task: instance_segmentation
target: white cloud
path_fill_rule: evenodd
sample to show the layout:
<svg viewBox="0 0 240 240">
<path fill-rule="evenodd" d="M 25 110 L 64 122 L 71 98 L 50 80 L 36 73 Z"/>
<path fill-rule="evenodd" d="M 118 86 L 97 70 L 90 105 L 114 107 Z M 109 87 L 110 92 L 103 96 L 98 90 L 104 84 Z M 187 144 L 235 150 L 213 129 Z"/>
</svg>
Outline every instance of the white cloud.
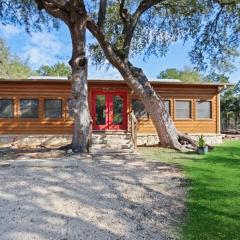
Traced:
<svg viewBox="0 0 240 240">
<path fill-rule="evenodd" d="M 91 79 L 110 79 L 115 80 L 122 79 L 121 75 L 120 74 L 115 68 L 111 67 L 107 68 L 104 66 L 100 68 L 100 69 L 93 65 L 89 65 L 88 78 Z"/>
<path fill-rule="evenodd" d="M 11 39 L 9 38 L 15 37 L 20 34 L 21 30 L 20 28 L 12 25 L 4 25 L 0 24 L 0 31 L 1 37 L 2 37 L 6 39 Z"/>
<path fill-rule="evenodd" d="M 29 66 L 33 69 L 38 69 L 42 65 L 52 65 L 59 61 L 63 61 L 67 63 L 70 59 L 71 55 L 71 42 L 65 40 L 65 38 L 63 43 L 62 37 L 57 33 L 51 33 L 46 31 L 40 32 L 33 32 L 29 36 L 20 26 L 19 28 L 11 25 L 0 25 L 0 35 L 4 38 L 15 47 L 15 53 L 28 63 Z M 89 59 L 89 67 L 88 72 L 89 78 L 94 79 L 123 79 L 119 73 L 115 68 L 111 67 L 106 67 L 108 62 L 106 60 L 106 65 L 100 68 L 97 67 L 91 64 L 91 59 Z"/>
<path fill-rule="evenodd" d="M 57 62 L 60 54 L 61 56 L 64 51 L 64 46 L 56 36 L 48 32 L 34 32 L 36 33 L 32 33 L 32 35 L 27 42 L 23 48 L 23 52 L 21 53 L 21 57 L 26 60 L 27 60 L 30 65 L 34 68 L 37 68 L 42 65 L 51 65 Z"/>
</svg>

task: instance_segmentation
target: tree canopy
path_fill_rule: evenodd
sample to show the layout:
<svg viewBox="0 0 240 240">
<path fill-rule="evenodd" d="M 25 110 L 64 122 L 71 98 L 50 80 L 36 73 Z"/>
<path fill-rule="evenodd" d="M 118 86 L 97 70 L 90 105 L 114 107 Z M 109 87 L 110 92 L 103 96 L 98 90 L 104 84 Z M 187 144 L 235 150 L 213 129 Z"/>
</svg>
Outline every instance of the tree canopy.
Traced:
<svg viewBox="0 0 240 240">
<path fill-rule="evenodd" d="M 150 1 L 131 1 L 123 0 L 118 2 L 114 1 L 108 1 L 105 18 L 103 20 L 105 23 L 104 28 L 107 38 L 118 52 L 124 56 L 133 56 L 137 54 L 142 54 L 145 58 L 150 55 L 163 56 L 167 51 L 170 44 L 179 40 L 184 43 L 188 40 L 193 40 L 193 47 L 190 53 L 191 62 L 201 70 L 216 68 L 226 71 L 232 69 L 232 62 L 239 54 L 238 50 L 240 33 L 239 29 L 240 23 L 240 9 L 239 0 L 214 0 L 200 1 L 182 0 L 177 2 L 172 0 Z M 96 44 L 90 47 L 97 63 L 104 63 L 103 55 Z M 96 17 L 96 9 L 92 14 L 92 18 Z M 98 4 L 94 5 L 98 8 Z"/>
<path fill-rule="evenodd" d="M 20 58 L 16 56 L 11 54 L 9 49 L 8 49 L 4 40 L 0 39 L 0 78 L 23 78 L 28 77 L 31 75 L 32 71 L 27 65 L 27 64 L 23 62 Z"/>
<path fill-rule="evenodd" d="M 205 75 L 199 71 L 190 67 L 186 66 L 183 70 L 179 70 L 175 68 L 171 68 L 161 71 L 157 77 L 157 78 L 164 79 L 178 79 L 184 82 L 194 83 L 205 82 L 213 82 L 226 83 L 229 81 L 229 77 L 223 74 L 214 72 L 210 72 L 209 74 Z"/>
<path fill-rule="evenodd" d="M 43 65 L 35 72 L 41 76 L 67 76 L 71 74 L 71 70 L 70 66 L 64 63 L 59 62 L 51 66 L 45 65 Z"/>
<path fill-rule="evenodd" d="M 156 77 L 163 79 L 178 79 L 184 82 L 191 82 L 195 83 L 204 81 L 203 78 L 204 78 L 202 74 L 200 72 L 189 67 L 185 67 L 183 70 L 179 70 L 175 68 L 170 68 L 160 72 L 160 74 Z"/>
<path fill-rule="evenodd" d="M 227 89 L 221 96 L 221 105 L 222 125 L 222 129 L 225 130 L 233 128 L 240 130 L 240 80 L 235 86 Z"/>
<path fill-rule="evenodd" d="M 15 1 L 7 0 L 3 0 L 5 1 L 0 1 L 0 21 L 3 25 L 10 24 L 24 26 L 26 30 L 29 34 L 33 31 L 40 31 L 44 28 L 48 28 L 50 29 L 59 27 L 59 21 L 50 15 L 43 11 L 39 11 L 37 7 L 36 1 L 32 0 L 13 0 Z"/>
<path fill-rule="evenodd" d="M 66 24 L 71 34 L 72 44 L 73 49 L 70 64 L 72 68 L 72 74 L 74 107 L 77 114 L 75 120 L 85 120 L 87 117 L 81 119 L 81 106 L 85 106 L 85 116 L 88 116 L 87 97 L 87 91 L 83 91 L 87 89 L 87 62 L 85 42 L 85 32 L 87 27 L 97 41 L 90 45 L 90 51 L 96 64 L 103 64 L 106 58 L 119 71 L 130 88 L 140 97 L 150 116 L 156 129 L 162 146 L 170 146 L 176 149 L 181 149 L 180 139 L 187 139 L 191 144 L 195 144 L 190 137 L 177 131 L 168 112 L 165 107 L 163 102 L 152 87 L 142 69 L 134 65 L 131 61 L 131 57 L 137 54 L 142 54 L 145 58 L 150 55 L 163 56 L 167 51 L 170 44 L 179 40 L 184 42 L 190 39 L 194 41 L 194 47 L 191 53 L 191 61 L 201 69 L 205 69 L 209 63 L 213 66 L 228 68 L 231 59 L 239 55 L 237 51 L 239 35 L 239 0 L 210 0 L 202 1 L 182 0 L 178 1 L 172 0 L 121 0 L 117 1 L 109 0 L 92 1 L 76 0 L 31 0 L 23 1 L 17 0 L 18 5 L 14 4 L 9 0 L 2 3 L 6 13 L 8 8 L 18 8 L 13 11 L 9 11 L 11 15 L 18 15 L 12 19 L 17 23 L 21 18 L 29 32 L 29 26 L 34 25 L 37 19 L 40 28 L 46 19 L 45 12 L 55 18 L 59 19 Z M 38 10 L 42 10 L 40 16 L 34 8 L 33 1 L 37 4 Z M 24 5 L 19 18 L 19 3 Z M 82 121 L 88 129 L 90 122 Z M 6 23 L 6 19 L 0 11 L 0 16 Z M 75 124 L 80 134 L 80 124 Z M 49 22 L 54 26 L 54 20 Z M 29 7 L 30 12 L 24 11 Z M 227 20 L 232 17 L 234 21 Z"/>
<path fill-rule="evenodd" d="M 239 0 L 211 0 L 201 1 L 183 0 L 179 1 L 169 0 L 127 0 L 115 1 L 111 0 L 91 1 L 78 0 L 81 5 L 85 4 L 87 14 L 100 26 L 104 26 L 104 32 L 108 40 L 119 54 L 133 56 L 136 54 L 142 54 L 146 57 L 152 54 L 161 56 L 165 54 L 170 44 L 179 40 L 187 41 L 189 39 L 194 40 L 194 46 L 190 54 L 191 61 L 202 69 L 205 69 L 209 64 L 222 68 L 229 69 L 233 58 L 238 56 L 238 52 L 240 33 L 239 29 L 240 21 L 240 9 Z M 0 19 L 3 24 L 11 23 L 18 24 L 24 24 L 28 32 L 32 30 L 39 30 L 44 27 L 58 27 L 59 23 L 57 19 L 49 15 L 44 11 L 37 11 L 43 7 L 43 5 L 49 9 L 56 9 L 54 13 L 56 17 L 61 12 L 63 17 L 69 10 L 69 3 L 74 0 L 48 1 L 44 0 L 19 0 L 13 1 L 8 0 L 0 2 Z M 90 48 L 94 61 L 98 64 L 105 62 L 104 55 L 99 47 L 97 43 L 91 44 Z"/>
</svg>

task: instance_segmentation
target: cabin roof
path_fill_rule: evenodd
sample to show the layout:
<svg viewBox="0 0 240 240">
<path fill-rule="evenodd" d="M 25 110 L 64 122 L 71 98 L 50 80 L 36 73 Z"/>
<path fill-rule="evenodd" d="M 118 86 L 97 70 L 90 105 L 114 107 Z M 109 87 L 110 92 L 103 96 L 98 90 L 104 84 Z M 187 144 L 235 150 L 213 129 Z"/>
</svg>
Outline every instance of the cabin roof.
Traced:
<svg viewBox="0 0 240 240">
<path fill-rule="evenodd" d="M 71 81 L 67 78 L 69 77 L 49 76 L 32 76 L 28 78 L 16 79 L 4 78 L 0 78 L 0 83 L 3 82 L 15 82 L 13 83 L 20 82 L 43 82 L 47 83 L 60 82 L 67 82 Z M 190 83 L 182 82 L 181 80 L 177 79 L 149 79 L 149 81 L 155 85 L 182 85 L 190 85 L 213 86 L 222 86 L 226 87 L 233 86 L 236 84 L 228 83 L 211 83 L 207 82 L 199 83 Z M 92 79 L 94 78 L 90 78 L 89 80 L 88 78 L 88 82 L 97 83 L 111 83 L 109 82 L 116 83 L 125 83 L 123 79 L 98 78 Z"/>
<path fill-rule="evenodd" d="M 67 81 L 68 79 L 68 77 L 52 76 L 32 76 L 27 79 L 29 80 L 44 80 L 48 81 L 52 80 Z M 103 77 L 104 78 L 89 78 L 88 81 L 115 81 L 125 81 L 122 79 L 115 79 Z M 151 83 L 152 82 L 182 82 L 181 80 L 177 79 L 149 79 Z"/>
</svg>

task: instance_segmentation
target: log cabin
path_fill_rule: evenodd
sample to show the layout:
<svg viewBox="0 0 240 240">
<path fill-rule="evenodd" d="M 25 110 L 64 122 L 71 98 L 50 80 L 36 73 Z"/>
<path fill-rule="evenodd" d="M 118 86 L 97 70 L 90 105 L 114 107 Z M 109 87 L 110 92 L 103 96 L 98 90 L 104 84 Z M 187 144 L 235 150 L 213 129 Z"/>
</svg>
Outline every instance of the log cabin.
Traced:
<svg viewBox="0 0 240 240">
<path fill-rule="evenodd" d="M 30 77 L 32 78 L 15 80 L 5 79 L 0 79 L 0 132 L 1 136 L 0 144 L 9 144 L 17 139 L 30 139 L 34 137 L 43 138 L 46 140 L 47 136 L 62 137 L 64 136 L 70 138 L 73 126 L 73 115 L 71 107 L 71 83 L 66 77 Z M 93 132 L 96 133 L 116 134 L 129 133 L 133 138 L 133 134 L 138 145 L 154 145 L 158 143 L 158 138 L 152 122 L 140 100 L 129 88 L 123 80 L 105 80 L 97 79 L 93 80 L 89 79 L 89 105 L 90 111 L 93 121 Z M 220 132 L 220 93 L 226 86 L 226 84 L 216 83 L 185 83 L 178 80 L 162 80 L 159 79 L 150 81 L 156 91 L 162 98 L 169 113 L 172 118 L 177 129 L 183 132 L 192 135 L 194 139 L 201 134 L 206 135 L 207 141 L 214 144 L 220 142 L 222 138 Z"/>
</svg>

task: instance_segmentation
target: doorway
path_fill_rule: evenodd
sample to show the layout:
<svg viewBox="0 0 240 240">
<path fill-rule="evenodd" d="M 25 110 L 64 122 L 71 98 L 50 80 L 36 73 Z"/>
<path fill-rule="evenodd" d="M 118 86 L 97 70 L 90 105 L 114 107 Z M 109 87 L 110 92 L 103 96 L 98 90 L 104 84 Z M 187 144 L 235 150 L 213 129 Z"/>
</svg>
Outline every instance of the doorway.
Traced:
<svg viewBox="0 0 240 240">
<path fill-rule="evenodd" d="M 92 101 L 93 107 L 92 105 L 93 113 L 93 129 L 96 130 L 127 130 L 127 92 L 119 91 L 94 91 L 92 97 L 93 97 Z"/>
</svg>

